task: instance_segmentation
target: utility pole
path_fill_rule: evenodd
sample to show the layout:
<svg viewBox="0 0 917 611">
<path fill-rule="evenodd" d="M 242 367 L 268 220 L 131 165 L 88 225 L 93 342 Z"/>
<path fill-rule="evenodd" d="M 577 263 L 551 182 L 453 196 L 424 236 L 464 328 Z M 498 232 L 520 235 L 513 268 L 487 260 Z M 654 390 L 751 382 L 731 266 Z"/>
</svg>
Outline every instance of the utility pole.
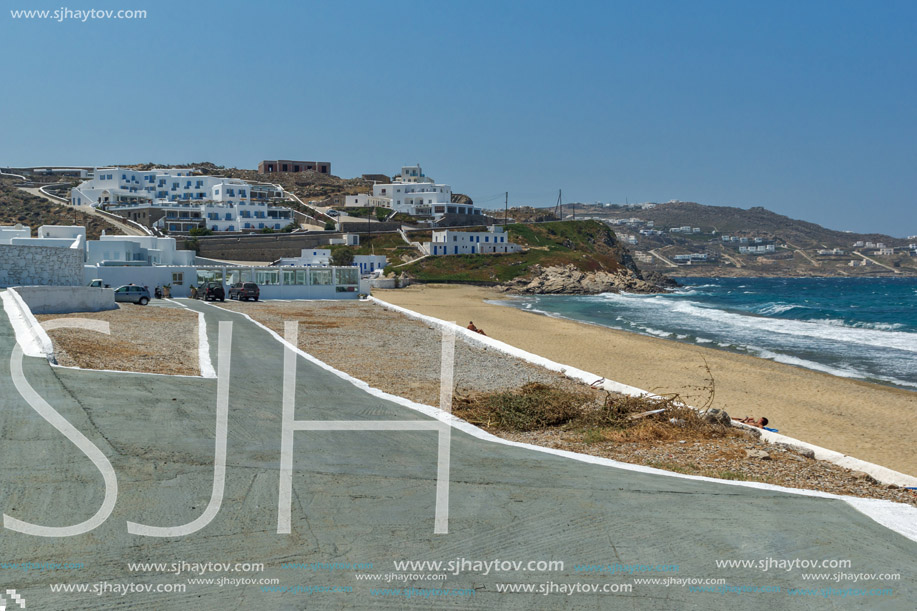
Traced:
<svg viewBox="0 0 917 611">
<path fill-rule="evenodd" d="M 505 195 L 505 205 L 504 226 L 504 230 L 507 225 L 508 211 L 508 192 L 506 192 Z"/>
</svg>

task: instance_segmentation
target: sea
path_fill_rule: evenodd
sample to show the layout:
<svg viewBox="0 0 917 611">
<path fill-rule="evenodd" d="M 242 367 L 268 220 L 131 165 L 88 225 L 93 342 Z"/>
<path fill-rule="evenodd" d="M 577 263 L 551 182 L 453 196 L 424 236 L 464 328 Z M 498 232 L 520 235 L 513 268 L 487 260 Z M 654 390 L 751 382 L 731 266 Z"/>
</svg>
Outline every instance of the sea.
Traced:
<svg viewBox="0 0 917 611">
<path fill-rule="evenodd" d="M 917 278 L 678 278 L 681 287 L 668 294 L 643 295 L 610 293 L 587 296 L 553 295 L 528 296 L 493 302 L 534 312 L 707 347 L 749 355 L 839 376 L 917 391 Z"/>
</svg>

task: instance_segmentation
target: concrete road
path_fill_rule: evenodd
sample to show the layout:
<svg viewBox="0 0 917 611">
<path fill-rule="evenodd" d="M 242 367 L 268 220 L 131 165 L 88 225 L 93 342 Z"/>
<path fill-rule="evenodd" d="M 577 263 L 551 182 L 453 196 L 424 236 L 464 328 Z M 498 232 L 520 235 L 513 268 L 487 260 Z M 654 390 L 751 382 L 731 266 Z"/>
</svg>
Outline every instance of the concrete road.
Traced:
<svg viewBox="0 0 917 611">
<path fill-rule="evenodd" d="M 438 438 L 432 431 L 300 431 L 294 435 L 291 534 L 277 534 L 282 411 L 283 350 L 277 339 L 240 315 L 188 300 L 179 301 L 206 314 L 213 361 L 218 364 L 218 321 L 233 321 L 225 494 L 220 511 L 207 526 L 188 536 L 160 538 L 128 534 L 127 521 L 165 527 L 186 524 L 200 517 L 212 496 L 217 380 L 53 369 L 43 359 L 25 358 L 24 376 L 34 389 L 105 454 L 118 477 L 118 500 L 109 518 L 88 534 L 48 539 L 0 529 L 0 585 L 24 597 L 30 609 L 343 609 L 347 608 L 576 609 L 911 609 L 917 600 L 915 572 L 916 543 L 874 522 L 842 501 L 628 471 L 495 443 L 457 431 L 452 432 L 448 534 L 434 534 Z M 97 513 L 105 493 L 102 476 L 91 461 L 40 416 L 15 390 L 9 364 L 0 369 L 0 510 L 11 518 L 58 527 L 82 522 Z M 373 396 L 304 358 L 297 357 L 296 420 L 417 421 L 429 418 L 397 403 Z M 818 568 L 810 572 L 900 574 L 900 580 L 802 579 L 803 569 L 771 564 L 810 560 L 849 563 L 846 568 Z M 684 585 L 633 583 L 635 579 L 723 579 L 725 583 L 699 593 Z M 0 354 L 9 359 L 16 341 L 5 315 L 0 318 Z M 456 566 L 395 568 L 401 560 L 457 562 Z M 82 563 L 82 568 L 13 569 L 23 563 Z M 716 561 L 752 561 L 750 568 L 718 568 Z M 882 595 L 853 595 L 851 588 L 889 590 Z M 87 593 L 61 592 L 59 584 L 87 588 Z M 499 593 L 505 583 L 534 592 Z M 236 584 L 240 580 L 277 580 L 276 584 Z M 522 562 L 521 569 L 504 565 L 470 563 Z M 232 570 L 193 564 L 230 563 Z M 165 564 L 158 567 L 129 567 L 132 562 Z M 805 588 L 810 594 L 789 593 L 788 588 Z M 609 592 L 584 592 L 592 586 Z"/>
<path fill-rule="evenodd" d="M 39 188 L 19 187 L 20 189 L 32 195 L 46 199 L 52 203 L 74 209 L 89 215 L 96 217 L 110 225 L 125 235 L 131 235 L 144 236 L 149 235 L 128 223 L 118 221 L 100 213 L 97 209 L 89 205 L 74 206 L 65 200 L 59 199 L 49 195 Z"/>
</svg>

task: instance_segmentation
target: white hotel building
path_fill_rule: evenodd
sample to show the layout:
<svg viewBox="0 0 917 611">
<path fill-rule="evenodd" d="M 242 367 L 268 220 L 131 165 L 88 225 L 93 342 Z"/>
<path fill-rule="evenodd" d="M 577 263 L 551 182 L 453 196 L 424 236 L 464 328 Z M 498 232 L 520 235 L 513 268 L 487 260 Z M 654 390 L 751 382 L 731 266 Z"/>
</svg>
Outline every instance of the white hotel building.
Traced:
<svg viewBox="0 0 917 611">
<path fill-rule="evenodd" d="M 509 253 L 521 252 L 522 248 L 519 244 L 508 242 L 502 226 L 489 226 L 486 231 L 472 232 L 446 230 L 432 232 L 432 241 L 423 243 L 424 250 L 430 255 L 488 254 Z"/>
<path fill-rule="evenodd" d="M 288 208 L 270 205 L 260 196 L 264 186 L 250 184 L 239 179 L 215 176 L 195 175 L 191 169 L 176 168 L 141 171 L 119 168 L 102 168 L 95 171 L 94 177 L 71 190 L 71 203 L 76 206 L 89 205 L 102 208 L 133 220 L 147 220 L 149 225 L 173 232 L 184 232 L 202 224 L 213 231 L 250 231 L 268 228 L 278 230 L 293 222 L 293 211 Z M 274 187 L 273 194 L 283 192 L 279 187 Z"/>
<path fill-rule="evenodd" d="M 438 218 L 446 214 L 481 214 L 480 210 L 471 205 L 452 202 L 452 190 L 450 185 L 435 183 L 433 179 L 425 175 L 419 165 L 402 167 L 400 175 L 390 184 L 374 184 L 372 194 L 362 194 L 345 197 L 345 207 L 381 207 L 416 216 L 431 216 Z"/>
</svg>

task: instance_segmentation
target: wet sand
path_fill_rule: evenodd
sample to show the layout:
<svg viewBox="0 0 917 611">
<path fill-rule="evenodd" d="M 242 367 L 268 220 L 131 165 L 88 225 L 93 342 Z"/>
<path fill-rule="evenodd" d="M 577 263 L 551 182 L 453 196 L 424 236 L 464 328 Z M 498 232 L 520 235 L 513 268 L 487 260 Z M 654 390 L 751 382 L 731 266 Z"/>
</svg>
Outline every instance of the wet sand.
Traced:
<svg viewBox="0 0 917 611">
<path fill-rule="evenodd" d="M 678 393 L 694 405 L 702 404 L 709 395 L 705 360 L 715 380 L 714 406 L 725 410 L 733 417 L 766 416 L 780 433 L 912 475 L 917 475 L 917 453 L 912 435 L 917 429 L 917 393 L 843 378 L 761 359 L 532 313 L 484 302 L 492 299 L 506 300 L 509 296 L 487 288 L 457 285 L 416 285 L 402 290 L 373 290 L 374 297 L 431 316 L 465 325 L 472 321 L 492 337 L 541 356 L 656 393 Z"/>
</svg>

